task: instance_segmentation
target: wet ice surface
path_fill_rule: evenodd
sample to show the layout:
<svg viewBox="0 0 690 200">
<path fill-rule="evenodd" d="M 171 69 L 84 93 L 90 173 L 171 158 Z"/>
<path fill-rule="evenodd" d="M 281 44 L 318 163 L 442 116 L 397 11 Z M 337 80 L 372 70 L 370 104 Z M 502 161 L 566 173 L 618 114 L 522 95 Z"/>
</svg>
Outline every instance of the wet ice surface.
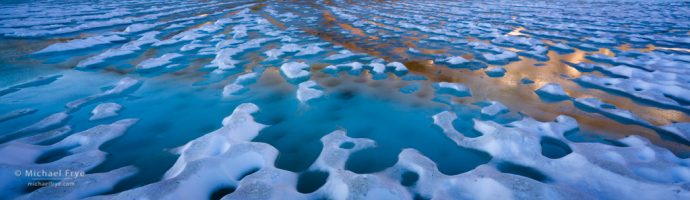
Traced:
<svg viewBox="0 0 690 200">
<path fill-rule="evenodd" d="M 660 2 L 576 1 L 542 2 L 408 1 L 356 3 L 340 1 L 297 3 L 238 1 L 106 1 L 97 3 L 76 0 L 15 2 L 0 5 L 0 55 L 3 75 L 0 84 L 0 192 L 2 197 L 25 199 L 201 199 L 690 199 L 690 70 L 690 3 L 669 1 Z M 48 180 L 14 175 L 16 169 L 70 170 L 87 172 L 81 178 Z M 68 187 L 26 185 L 36 181 L 72 184 Z"/>
</svg>

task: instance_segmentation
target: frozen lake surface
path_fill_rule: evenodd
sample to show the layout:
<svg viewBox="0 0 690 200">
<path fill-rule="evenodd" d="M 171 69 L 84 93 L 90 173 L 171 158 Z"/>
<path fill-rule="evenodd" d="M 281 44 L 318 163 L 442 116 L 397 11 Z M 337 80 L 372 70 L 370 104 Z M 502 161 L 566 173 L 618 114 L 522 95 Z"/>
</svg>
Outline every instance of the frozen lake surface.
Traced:
<svg viewBox="0 0 690 200">
<path fill-rule="evenodd" d="M 414 1 L 236 1 L 128 0 L 122 1 L 44 0 L 2 2 L 0 11 L 0 199 L 690 199 L 690 1 Z"/>
</svg>

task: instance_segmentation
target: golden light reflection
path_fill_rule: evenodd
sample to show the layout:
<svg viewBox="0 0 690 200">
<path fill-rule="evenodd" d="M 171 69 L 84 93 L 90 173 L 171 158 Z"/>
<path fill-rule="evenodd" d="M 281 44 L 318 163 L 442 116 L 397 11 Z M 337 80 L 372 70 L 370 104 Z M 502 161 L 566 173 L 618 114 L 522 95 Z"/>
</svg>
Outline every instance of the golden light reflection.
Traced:
<svg viewBox="0 0 690 200">
<path fill-rule="evenodd" d="M 624 51 L 629 51 L 631 49 L 631 45 L 629 44 L 623 44 L 616 47 L 617 48 Z"/>
<path fill-rule="evenodd" d="M 447 49 L 431 49 L 421 48 L 416 49 L 418 50 L 424 54 L 434 55 L 435 54 L 443 54 L 447 52 Z"/>
<path fill-rule="evenodd" d="M 387 25 L 373 21 L 364 19 L 363 21 L 380 27 L 388 28 L 396 30 L 401 30 L 400 28 L 392 26 Z"/>
<path fill-rule="evenodd" d="M 605 48 L 601 48 L 595 53 L 598 53 L 606 55 L 610 57 L 615 57 L 615 53 L 610 50 L 611 49 Z"/>
<path fill-rule="evenodd" d="M 520 52 L 524 50 L 522 50 L 510 47 L 504 47 L 504 49 L 509 51 L 516 52 Z"/>
<path fill-rule="evenodd" d="M 578 49 L 575 49 L 575 52 L 572 53 L 561 57 L 563 60 L 573 63 L 578 63 L 585 62 L 586 60 L 585 55 L 586 57 L 586 52 L 583 51 Z"/>
<path fill-rule="evenodd" d="M 347 30 L 351 32 L 353 34 L 358 35 L 356 36 L 366 37 L 366 34 L 360 29 L 352 26 L 348 24 L 342 23 L 337 24 L 342 28 Z"/>
<path fill-rule="evenodd" d="M 287 28 L 283 23 L 278 20 L 277 20 L 271 16 L 265 13 L 262 13 L 261 16 L 265 18 L 267 20 L 272 24 L 281 29 L 284 30 Z"/>
<path fill-rule="evenodd" d="M 334 16 L 333 18 L 333 16 L 330 12 L 330 11 L 325 10 L 321 11 L 323 12 L 322 17 L 323 15 L 323 19 L 325 19 L 325 22 L 328 26 L 329 24 L 329 23 L 337 21 L 336 20 Z"/>
<path fill-rule="evenodd" d="M 624 124 L 599 114 L 586 112 L 574 106 L 573 102 L 568 100 L 554 103 L 547 103 L 543 101 L 533 91 L 549 83 L 556 83 L 562 86 L 567 94 L 574 98 L 584 98 L 588 97 L 597 98 L 614 105 L 618 108 L 628 110 L 655 125 L 662 125 L 674 122 L 690 122 L 690 118 L 682 112 L 645 105 L 633 101 L 629 98 L 608 93 L 601 90 L 582 87 L 572 80 L 586 74 L 595 74 L 599 72 L 582 72 L 563 63 L 565 61 L 574 63 L 591 62 L 584 57 L 589 53 L 576 48 L 573 53 L 562 55 L 552 51 L 548 52 L 549 61 L 541 62 L 528 58 L 521 57 L 521 60 L 503 66 L 507 71 L 503 77 L 493 78 L 486 75 L 484 70 L 454 69 L 434 63 L 433 60 L 421 59 L 407 53 L 408 48 L 416 48 L 416 44 L 421 39 L 429 36 L 416 31 L 410 31 L 398 41 L 385 40 L 385 45 L 379 45 L 381 40 L 352 41 L 346 37 L 339 35 L 338 31 L 318 31 L 311 29 L 310 33 L 343 46 L 348 49 L 383 58 L 388 61 L 402 61 L 412 73 L 426 77 L 425 86 L 415 96 L 419 98 L 433 98 L 433 90 L 428 86 L 435 82 L 445 81 L 462 83 L 472 89 L 473 96 L 453 100 L 468 103 L 487 100 L 496 100 L 504 104 L 513 111 L 522 113 L 541 121 L 551 121 L 560 115 L 567 115 L 575 118 L 583 130 L 591 130 L 613 137 L 621 137 L 633 134 L 643 135 L 656 144 L 672 149 L 689 151 L 688 147 L 679 146 L 678 144 L 660 139 L 655 131 L 641 126 Z M 325 26 L 337 25 L 336 19 L 329 12 L 324 10 Z M 423 54 L 442 54 L 449 53 L 447 49 L 420 49 Z M 595 52 L 611 56 L 616 56 L 614 52 L 607 48 L 603 48 Z M 519 27 L 506 35 L 523 35 L 524 27 Z M 489 42 L 472 37 L 465 37 L 469 42 Z M 521 84 L 523 77 L 532 80 L 534 84 Z M 461 57 L 469 60 L 474 59 L 474 54 L 465 54 Z M 391 82 L 399 80 L 397 76 L 389 73 Z M 629 44 L 616 47 L 622 49 L 633 49 Z M 544 43 L 554 45 L 552 41 L 545 40 Z M 520 50 L 507 48 L 514 52 Z M 542 62 L 543 66 L 535 65 Z M 381 23 L 376 26 L 386 26 Z M 382 48 L 367 48 L 373 46 Z M 393 56 L 397 60 L 390 60 Z M 367 75 L 366 79 L 372 78 Z M 658 48 L 653 46 L 647 48 Z"/>
<path fill-rule="evenodd" d="M 516 36 L 525 36 L 527 35 L 520 32 L 523 30 L 525 30 L 525 28 L 520 26 L 505 35 Z"/>
</svg>

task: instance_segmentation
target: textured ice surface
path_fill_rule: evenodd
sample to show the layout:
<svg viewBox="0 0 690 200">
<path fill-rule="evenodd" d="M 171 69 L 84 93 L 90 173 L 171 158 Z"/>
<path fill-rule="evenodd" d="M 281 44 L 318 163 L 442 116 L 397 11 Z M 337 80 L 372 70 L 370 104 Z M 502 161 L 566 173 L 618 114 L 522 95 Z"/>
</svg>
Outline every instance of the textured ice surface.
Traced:
<svg viewBox="0 0 690 200">
<path fill-rule="evenodd" d="M 143 61 L 137 65 L 137 69 L 144 70 L 149 70 L 163 66 L 172 63 L 172 59 L 178 58 L 182 56 L 181 54 L 173 53 L 167 53 L 169 54 L 165 54 L 160 57 L 156 58 L 151 58 Z"/>
<path fill-rule="evenodd" d="M 137 88 L 136 87 L 141 83 L 138 80 L 126 77 L 117 82 L 112 88 L 105 91 L 101 93 L 93 95 L 73 101 L 67 103 L 66 106 L 69 109 L 76 109 L 85 104 L 89 103 L 93 101 L 116 97 Z"/>
<path fill-rule="evenodd" d="M 316 82 L 310 80 L 310 81 L 303 82 L 299 84 L 298 85 L 297 94 L 297 98 L 300 102 L 304 103 L 310 100 L 321 97 L 323 94 L 322 90 L 314 89 L 315 86 L 317 86 Z"/>
<path fill-rule="evenodd" d="M 504 68 L 500 67 L 496 67 L 488 70 L 486 70 L 486 74 L 491 77 L 500 77 L 505 75 L 506 71 Z"/>
<path fill-rule="evenodd" d="M 499 102 L 494 101 L 490 101 L 488 106 L 484 107 L 481 109 L 481 113 L 492 117 L 496 116 L 496 115 L 504 113 L 508 111 L 508 108 L 504 105 Z"/>
<path fill-rule="evenodd" d="M 512 60 L 517 59 L 517 54 L 513 52 L 509 51 L 503 51 L 497 54 L 485 53 L 481 55 L 488 61 L 486 62 L 488 62 L 492 64 L 505 64 L 511 61 Z"/>
<path fill-rule="evenodd" d="M 690 106 L 690 12 L 685 1 L 423 1 L 415 0 L 393 1 L 177 1 L 92 1 L 75 0 L 69 1 L 11 1 L 0 4 L 0 64 L 3 68 L 0 83 L 0 199 L 469 199 L 690 199 Z M 69 170 L 84 171 L 83 176 L 72 178 L 31 177 L 22 175 L 28 169 Z"/>
<path fill-rule="evenodd" d="M 117 35 L 110 35 L 106 36 L 96 36 L 83 39 L 79 39 L 70 41 L 65 43 L 59 43 L 53 44 L 35 53 L 45 53 L 58 52 L 74 50 L 78 50 L 93 47 L 99 45 L 107 44 L 113 42 L 126 40 L 122 37 Z"/>
<path fill-rule="evenodd" d="M 690 123 L 682 122 L 678 123 L 674 123 L 663 127 L 662 128 L 671 132 L 681 137 L 686 140 L 690 141 Z"/>
<path fill-rule="evenodd" d="M 468 62 L 468 60 L 459 56 L 453 56 L 455 57 L 450 57 L 444 60 L 442 60 L 446 62 L 452 66 L 459 65 Z"/>
<path fill-rule="evenodd" d="M 559 84 L 553 83 L 549 83 L 545 85 L 534 91 L 541 96 L 546 99 L 561 100 L 569 98 L 567 94 L 564 90 Z"/>
<path fill-rule="evenodd" d="M 61 77 L 63 76 L 61 75 L 52 75 L 50 76 L 40 76 L 31 80 L 21 83 L 5 87 L 1 90 L 0 91 L 0 96 L 2 96 L 10 94 L 19 91 L 23 89 L 40 86 L 52 83 Z"/>
<path fill-rule="evenodd" d="M 125 56 L 132 54 L 142 49 L 142 46 L 154 43 L 158 41 L 155 36 L 160 33 L 156 31 L 152 31 L 143 34 L 139 39 L 131 41 L 117 48 L 108 49 L 104 52 L 94 56 L 88 58 L 81 61 L 76 66 L 80 68 L 85 68 L 104 63 L 108 59 Z"/>
<path fill-rule="evenodd" d="M 122 106 L 116 103 L 102 103 L 98 105 L 92 110 L 92 116 L 88 119 L 91 120 L 97 120 L 115 116 L 117 115 L 119 110 L 122 109 Z"/>
<path fill-rule="evenodd" d="M 134 174 L 135 169 L 131 167 L 126 170 L 116 170 L 102 175 L 92 174 L 76 179 L 81 185 L 76 188 L 62 189 L 58 187 L 47 187 L 41 188 L 31 193 L 22 195 L 27 187 L 27 181 L 37 179 L 30 176 L 15 176 L 15 170 L 24 169 L 46 170 L 51 171 L 60 170 L 85 171 L 93 168 L 105 160 L 105 153 L 98 149 L 104 143 L 120 136 L 138 120 L 134 119 L 123 119 L 107 125 L 99 125 L 78 133 L 74 133 L 50 145 L 38 145 L 47 138 L 59 136 L 69 132 L 70 128 L 61 128 L 32 137 L 13 141 L 0 145 L 0 154 L 4 155 L 0 163 L 0 169 L 5 174 L 11 174 L 16 178 L 10 178 L 3 174 L 2 184 L 4 196 L 9 198 L 18 197 L 30 199 L 39 198 L 85 198 L 108 190 L 120 180 Z M 68 153 L 57 160 L 49 162 L 42 162 L 38 163 L 40 156 L 64 149 Z M 58 179 L 65 176 L 54 176 Z M 107 176 L 111 176 L 95 178 L 99 176 Z M 64 181 L 71 181 L 66 179 Z"/>
<path fill-rule="evenodd" d="M 392 62 L 387 64 L 387 67 L 392 67 L 395 72 L 400 73 L 404 73 L 408 71 L 408 70 L 405 65 L 399 62 Z"/>
<path fill-rule="evenodd" d="M 514 122 L 508 127 L 492 122 L 487 122 L 475 120 L 474 128 L 484 135 L 477 138 L 456 138 L 455 141 L 459 144 L 473 147 L 484 150 L 491 154 L 497 162 L 504 159 L 525 169 L 536 170 L 530 173 L 523 170 L 511 172 L 537 181 L 549 183 L 549 190 L 558 190 L 562 187 L 578 188 L 581 192 L 578 196 L 585 197 L 616 198 L 626 196 L 630 198 L 655 198 L 662 195 L 668 198 L 686 198 L 690 193 L 679 185 L 671 177 L 682 179 L 687 179 L 687 168 L 670 163 L 688 161 L 678 158 L 666 150 L 649 146 L 649 142 L 636 136 L 621 139 L 628 147 L 622 148 L 599 144 L 575 143 L 567 141 L 562 133 L 578 128 L 575 120 L 566 116 L 559 116 L 555 122 L 542 123 L 529 118 Z M 543 156 L 544 149 L 540 150 L 540 141 L 545 137 L 549 137 L 566 142 L 562 144 L 573 151 L 558 159 L 551 159 Z M 664 170 L 685 171 L 669 177 L 656 179 L 649 181 L 649 175 L 654 176 Z M 641 167 L 645 170 L 623 170 L 621 169 Z M 555 193 L 553 198 L 566 198 L 561 194 Z M 647 191 L 643 193 L 632 192 L 639 190 Z M 569 171 L 568 175 L 563 174 L 563 170 Z M 650 165 L 661 164 L 649 169 Z M 494 163 L 502 170 L 499 163 Z M 590 177 L 607 177 L 602 179 Z M 622 184 L 629 187 L 618 187 Z"/>
<path fill-rule="evenodd" d="M 29 108 L 28 108 L 24 108 L 26 109 L 21 109 L 13 110 L 4 114 L 0 115 L 0 122 L 11 120 L 19 117 L 33 113 L 37 110 Z"/>
<path fill-rule="evenodd" d="M 461 97 L 467 96 L 471 96 L 471 92 L 469 88 L 463 84 L 457 83 L 443 82 L 439 82 L 434 85 L 440 93 L 446 93 Z"/>
<path fill-rule="evenodd" d="M 309 76 L 309 71 L 307 70 L 309 67 L 308 65 L 302 62 L 292 62 L 290 63 L 286 63 L 282 65 L 281 65 L 280 69 L 284 76 L 285 76 L 289 79 L 294 80 L 301 79 Z"/>
<path fill-rule="evenodd" d="M 581 105 L 587 108 L 595 110 L 599 112 L 621 118 L 626 120 L 637 121 L 642 121 L 638 117 L 628 111 L 618 109 L 614 106 L 610 104 L 605 103 L 598 99 L 594 98 L 578 98 L 573 101 L 577 104 Z"/>
</svg>

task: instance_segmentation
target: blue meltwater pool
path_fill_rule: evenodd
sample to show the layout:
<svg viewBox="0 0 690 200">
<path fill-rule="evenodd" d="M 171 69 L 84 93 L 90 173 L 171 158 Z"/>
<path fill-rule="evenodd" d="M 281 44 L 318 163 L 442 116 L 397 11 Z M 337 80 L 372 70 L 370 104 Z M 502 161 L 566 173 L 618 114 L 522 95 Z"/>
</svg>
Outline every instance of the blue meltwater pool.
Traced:
<svg viewBox="0 0 690 200">
<path fill-rule="evenodd" d="M 690 199 L 690 3 L 686 1 L 462 1 L 247 1 L 39 0 L 0 2 L 0 199 L 343 199 Z"/>
</svg>

